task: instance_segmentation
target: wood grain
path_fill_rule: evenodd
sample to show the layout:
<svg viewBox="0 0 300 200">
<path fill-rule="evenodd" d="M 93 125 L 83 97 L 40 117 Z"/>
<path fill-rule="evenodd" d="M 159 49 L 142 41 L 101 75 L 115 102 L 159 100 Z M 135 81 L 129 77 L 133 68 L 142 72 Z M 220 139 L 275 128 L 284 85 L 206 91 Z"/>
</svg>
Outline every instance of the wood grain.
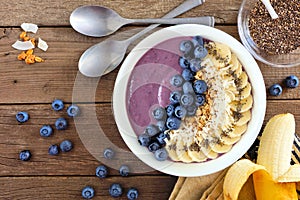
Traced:
<svg viewBox="0 0 300 200">
<path fill-rule="evenodd" d="M 109 177 L 105 179 L 100 179 L 96 177 L 64 176 L 57 177 L 4 177 L 0 178 L 1 193 L 0 198 L 5 200 L 12 199 L 52 199 L 82 199 L 81 194 L 81 190 L 86 186 L 90 186 L 94 188 L 95 192 L 95 197 L 92 199 L 117 199 L 110 197 L 108 189 L 112 183 L 120 183 L 123 188 L 123 194 L 120 199 L 126 199 L 126 193 L 130 187 L 134 187 L 138 189 L 139 193 L 139 199 L 150 200 L 159 198 L 160 199 L 167 199 L 171 191 L 171 186 L 175 184 L 176 177 L 157 176 L 146 176 L 116 177 Z"/>
</svg>

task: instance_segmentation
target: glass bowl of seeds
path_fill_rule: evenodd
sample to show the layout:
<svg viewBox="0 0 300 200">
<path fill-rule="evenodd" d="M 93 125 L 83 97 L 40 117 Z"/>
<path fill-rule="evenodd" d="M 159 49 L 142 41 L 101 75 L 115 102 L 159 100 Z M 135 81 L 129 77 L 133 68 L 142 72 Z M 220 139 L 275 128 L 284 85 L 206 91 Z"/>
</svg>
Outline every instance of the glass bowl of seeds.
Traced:
<svg viewBox="0 0 300 200">
<path fill-rule="evenodd" d="M 300 66 L 300 5 L 299 0 L 270 0 L 271 5 L 279 16 L 277 19 L 272 19 L 263 3 L 259 0 L 243 0 L 238 15 L 238 27 L 239 35 L 243 44 L 252 55 L 258 60 L 268 65 L 275 67 L 287 67 Z"/>
</svg>

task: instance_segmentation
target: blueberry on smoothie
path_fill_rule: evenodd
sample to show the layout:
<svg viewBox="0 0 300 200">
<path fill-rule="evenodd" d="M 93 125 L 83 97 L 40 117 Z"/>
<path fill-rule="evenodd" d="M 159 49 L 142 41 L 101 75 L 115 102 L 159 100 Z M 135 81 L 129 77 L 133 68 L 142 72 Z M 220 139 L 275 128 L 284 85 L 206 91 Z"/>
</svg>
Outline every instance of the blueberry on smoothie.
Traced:
<svg viewBox="0 0 300 200">
<path fill-rule="evenodd" d="M 192 39 L 193 44 L 194 42 L 194 46 L 200 45 L 198 46 L 204 46 L 204 42 L 203 37 L 202 37 L 198 35 L 196 37 L 195 35 Z"/>
<path fill-rule="evenodd" d="M 166 117 L 167 116 L 166 111 L 163 107 L 159 107 L 155 109 L 154 109 L 152 113 L 152 114 L 154 118 L 154 119 L 159 120 L 164 120 Z"/>
<path fill-rule="evenodd" d="M 203 46 L 199 46 L 201 45 L 197 46 L 196 46 L 194 50 L 194 54 L 195 58 L 202 59 L 207 56 L 208 52 L 207 49 Z"/>
<path fill-rule="evenodd" d="M 190 63 L 188 59 L 184 57 L 180 56 L 182 57 L 180 57 L 178 62 L 180 67 L 183 69 L 188 69 L 190 67 Z"/>
<path fill-rule="evenodd" d="M 152 124 L 151 124 L 147 126 L 145 130 L 145 134 L 149 135 L 151 137 L 159 133 L 159 130 L 156 125 Z"/>
<path fill-rule="evenodd" d="M 166 144 L 165 139 L 170 137 L 169 136 L 167 133 L 163 133 L 163 132 L 159 134 L 156 138 L 157 142 L 162 146 L 164 146 Z"/>
<path fill-rule="evenodd" d="M 186 108 L 187 112 L 187 116 L 194 116 L 195 115 L 197 110 L 197 106 L 196 105 L 193 105 L 189 106 Z"/>
<path fill-rule="evenodd" d="M 154 154 L 156 159 L 159 161 L 163 161 L 167 159 L 168 157 L 168 153 L 165 148 L 161 148 L 161 149 L 156 150 Z"/>
<path fill-rule="evenodd" d="M 201 94 L 197 94 L 199 95 L 196 95 L 196 106 L 200 106 L 204 105 L 204 104 L 206 100 L 205 95 Z"/>
<path fill-rule="evenodd" d="M 164 132 L 166 129 L 165 120 L 159 120 L 161 121 L 157 121 L 156 125 L 160 132 Z"/>
<path fill-rule="evenodd" d="M 175 108 L 175 112 L 174 112 L 176 117 L 180 119 L 186 116 L 187 112 L 186 108 L 180 105 Z"/>
<path fill-rule="evenodd" d="M 21 123 L 23 123 L 29 120 L 29 114 L 27 112 L 21 111 L 22 112 L 18 112 L 16 115 L 16 120 Z"/>
<path fill-rule="evenodd" d="M 186 106 L 184 107 L 188 106 L 191 106 L 194 102 L 194 97 L 193 95 L 188 93 L 189 94 L 183 94 L 181 97 L 181 105 Z"/>
<path fill-rule="evenodd" d="M 270 87 L 269 88 L 269 94 L 273 96 L 278 96 L 282 94 L 282 87 L 278 84 L 274 84 Z"/>
<path fill-rule="evenodd" d="M 201 60 L 196 58 L 195 59 L 191 59 L 190 62 L 190 69 L 191 71 L 196 73 L 197 72 L 203 68 L 201 65 Z"/>
<path fill-rule="evenodd" d="M 291 76 L 286 77 L 284 81 L 285 86 L 288 88 L 295 88 L 299 86 L 299 81 L 298 77 L 294 75 L 289 75 Z"/>
<path fill-rule="evenodd" d="M 174 91 L 170 93 L 170 98 L 169 99 L 171 104 L 176 104 L 180 103 L 181 95 L 182 95 L 180 91 Z"/>
<path fill-rule="evenodd" d="M 160 145 L 158 142 L 155 141 L 149 144 L 151 145 L 148 146 L 148 150 L 151 152 L 154 152 L 162 147 Z"/>
<path fill-rule="evenodd" d="M 181 75 L 178 74 L 174 75 L 172 78 L 171 76 L 170 83 L 170 84 L 176 87 L 178 87 L 182 86 L 182 85 L 184 81 L 183 77 Z"/>
<path fill-rule="evenodd" d="M 194 49 L 194 45 L 192 41 L 188 40 L 185 40 L 181 42 L 179 48 L 180 51 L 184 54 L 190 54 Z"/>
<path fill-rule="evenodd" d="M 168 129 L 172 130 L 176 130 L 180 127 L 181 121 L 176 117 L 169 117 L 167 120 L 166 125 Z"/>
<path fill-rule="evenodd" d="M 195 93 L 193 87 L 192 83 L 188 81 L 184 83 L 182 87 L 183 93 L 188 94 L 189 93 L 190 94 L 194 94 Z"/>
<path fill-rule="evenodd" d="M 168 116 L 170 116 L 168 117 L 173 116 L 175 109 L 175 105 L 171 104 L 169 104 L 166 108 L 167 117 Z"/>
<path fill-rule="evenodd" d="M 194 73 L 189 69 L 184 69 L 182 72 L 182 76 L 184 80 L 189 81 L 193 81 L 194 79 Z"/>
<path fill-rule="evenodd" d="M 196 80 L 193 85 L 194 90 L 196 94 L 202 94 L 206 92 L 207 90 L 207 85 L 205 81 L 201 80 Z"/>
<path fill-rule="evenodd" d="M 149 146 L 151 139 L 151 137 L 147 134 L 144 133 L 144 134 L 139 135 L 138 137 L 138 141 L 140 145 L 147 147 Z"/>
</svg>

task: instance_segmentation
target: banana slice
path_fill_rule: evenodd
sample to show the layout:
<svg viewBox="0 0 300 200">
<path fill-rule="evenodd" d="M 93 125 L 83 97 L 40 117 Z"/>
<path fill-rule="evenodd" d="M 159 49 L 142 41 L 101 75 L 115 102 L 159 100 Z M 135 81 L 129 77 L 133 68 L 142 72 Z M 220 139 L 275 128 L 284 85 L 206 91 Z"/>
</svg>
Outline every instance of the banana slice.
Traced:
<svg viewBox="0 0 300 200">
<path fill-rule="evenodd" d="M 166 150 L 168 151 L 168 155 L 171 160 L 176 161 L 180 161 L 177 155 L 176 148 L 177 150 L 177 144 L 176 146 L 177 140 L 176 138 L 175 140 L 175 137 L 170 136 L 170 140 L 166 139 L 165 138 L 166 146 Z"/>
<path fill-rule="evenodd" d="M 240 119 L 239 117 L 238 121 L 236 121 L 236 126 L 241 126 L 245 125 L 250 121 L 251 117 L 251 111 L 249 110 L 246 111 L 240 114 L 239 115 Z"/>
<path fill-rule="evenodd" d="M 177 148 L 176 149 L 177 156 L 179 160 L 185 163 L 189 163 L 194 161 L 192 159 L 188 154 L 188 147 L 184 144 L 183 140 L 178 140 L 176 144 Z"/>
<path fill-rule="evenodd" d="M 240 100 L 244 99 L 250 96 L 251 94 L 251 90 L 252 88 L 250 83 L 248 83 L 245 87 L 240 90 L 239 94 L 235 96 L 235 100 L 239 101 Z"/>
<path fill-rule="evenodd" d="M 234 127 L 232 132 L 230 134 L 231 137 L 241 136 L 244 132 L 246 132 L 248 126 L 246 125 L 248 124 L 245 124 L 241 126 L 236 126 Z"/>
<path fill-rule="evenodd" d="M 212 159 L 213 159 L 217 158 L 219 154 L 214 151 L 213 152 L 210 146 L 206 146 L 208 147 L 201 147 L 201 150 L 206 157 L 207 155 L 207 158 Z"/>
<path fill-rule="evenodd" d="M 226 67 L 229 62 L 230 62 L 231 58 L 231 52 L 230 48 L 226 45 L 221 43 L 215 42 L 211 42 L 207 45 L 206 46 L 209 52 L 208 57 L 217 67 L 219 69 Z"/>
<path fill-rule="evenodd" d="M 236 55 L 232 53 L 231 56 L 230 67 L 231 65 L 230 70 L 232 71 L 236 71 L 240 64 Z"/>
<path fill-rule="evenodd" d="M 244 112 L 251 109 L 252 107 L 253 102 L 253 98 L 252 95 L 251 95 L 246 98 L 241 100 L 242 101 L 235 101 L 230 103 L 230 106 L 233 111 L 238 112 Z"/>
<path fill-rule="evenodd" d="M 247 74 L 243 71 L 238 78 L 237 83 L 238 88 L 244 88 L 248 83 L 249 85 L 248 78 Z"/>
<path fill-rule="evenodd" d="M 236 99 L 236 94 L 234 94 L 234 92 L 230 90 L 227 90 L 225 91 L 226 95 L 230 101 L 231 103 L 231 101 L 235 101 Z"/>
<path fill-rule="evenodd" d="M 226 45 L 222 43 L 215 42 L 215 48 L 217 51 L 219 56 L 224 59 L 227 59 L 228 62 L 232 61 L 231 60 L 231 56 L 232 54 L 230 49 L 229 46 Z"/>
<path fill-rule="evenodd" d="M 197 145 L 197 149 L 200 149 L 198 150 L 193 149 L 193 145 L 190 146 L 188 150 L 188 154 L 191 159 L 196 162 L 202 162 L 207 160 L 207 156 L 202 152 L 197 144 L 194 145 Z"/>
<path fill-rule="evenodd" d="M 226 136 L 222 136 L 224 137 L 221 137 L 222 144 L 223 143 L 226 145 L 232 145 L 236 143 L 236 142 L 240 140 L 241 136 L 232 137 Z"/>
<path fill-rule="evenodd" d="M 217 142 L 219 143 L 211 143 L 210 146 L 212 150 L 213 151 L 217 153 L 225 153 L 229 151 L 232 147 L 232 144 L 225 144 L 221 142 Z"/>
</svg>

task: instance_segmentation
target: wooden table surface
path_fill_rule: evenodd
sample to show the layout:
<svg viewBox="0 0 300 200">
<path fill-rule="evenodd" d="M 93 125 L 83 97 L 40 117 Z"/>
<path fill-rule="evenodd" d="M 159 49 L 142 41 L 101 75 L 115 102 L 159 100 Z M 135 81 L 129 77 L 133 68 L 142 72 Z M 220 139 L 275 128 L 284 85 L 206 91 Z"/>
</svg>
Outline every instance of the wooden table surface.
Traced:
<svg viewBox="0 0 300 200">
<path fill-rule="evenodd" d="M 2 0 L 0 8 L 1 23 L 0 32 L 0 152 L 0 199 L 81 199 L 81 188 L 87 185 L 94 186 L 96 193 L 95 199 L 110 199 L 108 191 L 109 185 L 114 182 L 121 183 L 126 191 L 130 187 L 137 187 L 140 193 L 140 199 L 168 199 L 177 178 L 153 170 L 132 174 L 128 177 L 121 177 L 118 172 L 117 167 L 110 167 L 109 176 L 105 179 L 100 179 L 95 176 L 95 168 L 101 164 L 101 153 L 92 152 L 100 157 L 98 158 L 90 154 L 81 140 L 74 120 L 67 117 L 65 110 L 61 112 L 54 112 L 51 108 L 51 102 L 57 98 L 62 99 L 68 107 L 75 99 L 82 111 L 84 122 L 80 125 L 85 127 L 87 132 L 94 127 L 90 120 L 90 116 L 86 114 L 95 110 L 98 122 L 106 135 L 115 145 L 124 150 L 129 151 L 119 134 L 112 112 L 112 94 L 118 69 L 100 79 L 94 78 L 86 78 L 79 74 L 77 66 L 80 55 L 90 46 L 107 38 L 93 38 L 81 35 L 73 30 L 69 23 L 70 13 L 76 8 L 83 5 L 100 5 L 110 7 L 124 17 L 133 18 L 148 18 L 161 17 L 182 2 L 182 0 L 118 0 L 110 1 L 82 0 L 62 1 L 58 0 L 46 1 L 25 0 L 21 1 Z M 191 17 L 211 15 L 216 17 L 216 27 L 230 34 L 239 39 L 237 31 L 237 13 L 242 0 L 207 0 L 205 4 L 185 13 L 180 17 Z M 20 25 L 24 22 L 31 22 L 39 25 L 38 33 L 34 37 L 40 37 L 48 42 L 49 48 L 45 53 L 37 49 L 35 53 L 45 59 L 45 62 L 28 65 L 16 59 L 20 51 L 14 49 L 10 46 L 17 40 L 21 32 Z M 295 115 L 298 134 L 300 129 L 300 96 L 299 89 L 285 89 L 280 97 L 267 97 L 267 110 L 264 124 L 273 115 L 289 111 Z M 299 68 L 275 68 L 259 63 L 267 88 L 274 83 L 280 83 L 286 76 L 294 74 L 300 77 Z M 69 123 L 68 129 L 64 131 L 54 131 L 54 135 L 48 138 L 42 138 L 39 134 L 40 127 L 44 124 L 54 124 L 55 119 L 62 116 L 66 117 Z M 74 149 L 67 153 L 61 153 L 57 156 L 48 156 L 48 148 L 50 144 L 56 144 L 65 139 L 70 139 L 74 144 Z M 144 26 L 126 26 L 110 37 L 125 38 L 138 28 Z M 17 122 L 14 115 L 19 111 L 27 111 L 30 115 L 30 120 L 23 124 Z M 19 151 L 29 149 L 32 153 L 32 159 L 27 162 L 23 162 L 18 159 Z M 81 82 L 76 87 L 81 93 L 74 96 L 73 89 L 78 78 Z M 133 161 L 132 165 L 140 165 L 139 161 Z M 127 199 L 124 193 L 121 199 Z"/>
</svg>

